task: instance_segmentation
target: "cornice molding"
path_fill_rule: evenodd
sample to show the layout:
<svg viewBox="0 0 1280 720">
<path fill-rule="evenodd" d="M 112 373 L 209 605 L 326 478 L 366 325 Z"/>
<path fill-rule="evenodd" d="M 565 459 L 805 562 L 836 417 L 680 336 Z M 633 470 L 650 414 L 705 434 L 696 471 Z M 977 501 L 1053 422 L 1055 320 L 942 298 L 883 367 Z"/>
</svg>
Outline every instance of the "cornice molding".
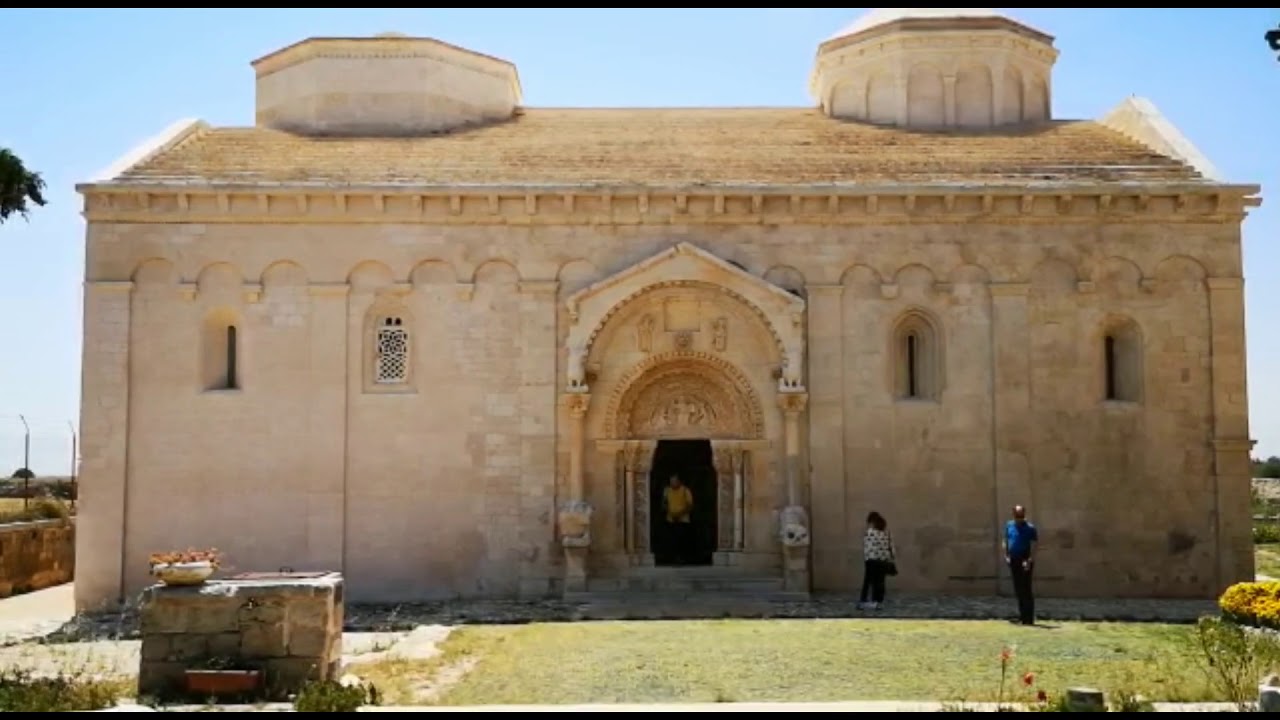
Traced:
<svg viewBox="0 0 1280 720">
<path fill-rule="evenodd" d="M 506 224 L 888 224 L 908 222 L 951 223 L 1015 221 L 1021 223 L 1122 222 L 1136 221 L 1195 222 L 1239 220 L 1257 202 L 1257 186 L 1213 185 L 1178 185 L 1108 188 L 1086 186 L 954 188 L 932 186 L 856 187 L 665 189 L 605 188 L 496 188 L 444 190 L 396 187 L 315 189 L 294 187 L 97 184 L 78 187 L 85 196 L 84 216 L 92 222 L 167 223 L 347 223 Z"/>
</svg>

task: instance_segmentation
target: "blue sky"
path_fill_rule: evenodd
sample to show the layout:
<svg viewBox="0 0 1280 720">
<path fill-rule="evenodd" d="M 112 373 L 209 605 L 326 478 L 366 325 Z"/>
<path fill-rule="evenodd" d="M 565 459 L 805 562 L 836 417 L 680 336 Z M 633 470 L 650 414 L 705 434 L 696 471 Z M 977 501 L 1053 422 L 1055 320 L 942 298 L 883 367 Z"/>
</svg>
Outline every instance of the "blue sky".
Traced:
<svg viewBox="0 0 1280 720">
<path fill-rule="evenodd" d="M 7 347 L 0 355 L 0 474 L 21 466 L 23 433 L 17 415 L 25 413 L 32 425 L 32 467 L 40 474 L 63 473 L 69 468 L 70 421 L 78 422 L 83 228 L 74 183 L 86 180 L 140 142 L 180 118 L 197 117 L 221 126 L 253 123 L 253 77 L 249 61 L 310 35 L 367 35 L 389 31 L 431 36 L 516 62 L 528 106 L 712 106 L 811 105 L 805 86 L 817 43 L 862 15 L 867 9 L 359 9 L 0 9 L 0 66 L 8 71 L 0 99 L 0 146 L 9 146 L 47 179 L 50 205 L 0 227 L 0 264 L 9 279 L 0 285 L 0 327 Z M 1054 76 L 1054 114 L 1060 118 L 1094 118 L 1133 93 L 1151 99 L 1232 181 L 1261 183 L 1266 201 L 1244 224 L 1252 433 L 1260 455 L 1280 454 L 1280 335 L 1269 323 L 1280 311 L 1280 282 L 1268 282 L 1263 272 L 1280 266 L 1280 65 L 1262 37 L 1280 22 L 1278 9 L 1011 9 L 1009 14 L 1055 36 L 1061 53 Z"/>
</svg>

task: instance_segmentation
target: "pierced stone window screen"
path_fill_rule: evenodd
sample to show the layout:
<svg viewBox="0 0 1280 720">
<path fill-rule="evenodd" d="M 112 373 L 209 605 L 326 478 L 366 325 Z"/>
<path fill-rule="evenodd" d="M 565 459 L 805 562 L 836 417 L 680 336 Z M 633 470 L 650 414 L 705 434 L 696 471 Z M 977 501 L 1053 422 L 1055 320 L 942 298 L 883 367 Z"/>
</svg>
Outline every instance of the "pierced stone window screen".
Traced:
<svg viewBox="0 0 1280 720">
<path fill-rule="evenodd" d="M 1107 401 L 1124 402 L 1138 402 L 1141 396 L 1142 382 L 1141 336 L 1136 327 L 1130 322 L 1116 324 L 1106 332 L 1102 339 L 1103 399 Z"/>
<path fill-rule="evenodd" d="M 374 361 L 374 383 L 382 385 L 404 384 L 408 382 L 410 351 L 409 333 L 400 317 L 385 317 L 378 323 L 375 334 Z"/>
<path fill-rule="evenodd" d="M 912 314 L 897 323 L 893 337 L 894 393 L 898 399 L 937 399 L 942 385 L 940 374 L 941 366 L 937 335 L 931 323 L 924 317 Z"/>
</svg>

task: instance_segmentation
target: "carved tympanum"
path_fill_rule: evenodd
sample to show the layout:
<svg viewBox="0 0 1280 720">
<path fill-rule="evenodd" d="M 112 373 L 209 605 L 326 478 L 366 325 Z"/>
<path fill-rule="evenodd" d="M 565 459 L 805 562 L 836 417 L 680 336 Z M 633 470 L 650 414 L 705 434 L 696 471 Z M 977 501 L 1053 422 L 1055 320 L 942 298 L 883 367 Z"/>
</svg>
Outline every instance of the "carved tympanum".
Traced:
<svg viewBox="0 0 1280 720">
<path fill-rule="evenodd" d="M 700 434 L 709 434 L 712 428 L 717 424 L 716 411 L 714 407 L 701 397 L 694 395 L 673 395 L 661 405 L 653 409 L 649 417 L 645 419 L 645 427 L 653 436 L 662 436 L 672 434 Z"/>
</svg>

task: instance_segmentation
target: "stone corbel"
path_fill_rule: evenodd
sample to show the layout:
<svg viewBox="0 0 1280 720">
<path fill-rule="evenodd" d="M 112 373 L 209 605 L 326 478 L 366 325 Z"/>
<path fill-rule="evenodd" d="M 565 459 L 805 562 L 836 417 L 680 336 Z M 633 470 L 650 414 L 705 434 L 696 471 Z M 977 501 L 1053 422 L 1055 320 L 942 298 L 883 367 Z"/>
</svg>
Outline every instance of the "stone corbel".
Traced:
<svg viewBox="0 0 1280 720">
<path fill-rule="evenodd" d="M 981 199 L 981 209 L 984 214 L 989 214 L 993 212 L 995 199 L 993 195 L 989 194 L 984 194 Z"/>
<path fill-rule="evenodd" d="M 799 347 L 792 347 L 785 352 L 779 379 L 779 392 L 789 394 L 804 393 L 804 388 L 802 377 L 802 369 L 804 362 L 804 356 L 803 349 Z"/>
<path fill-rule="evenodd" d="M 953 286 L 951 282 L 938 281 L 933 282 L 933 291 L 940 295 L 945 295 L 950 294 L 953 290 Z"/>
<path fill-rule="evenodd" d="M 1088 280 L 1079 280 L 1077 283 L 1077 291 L 1082 294 L 1093 293 L 1095 290 L 1095 282 Z"/>
<path fill-rule="evenodd" d="M 1070 195 L 1062 195 L 1058 197 L 1058 212 L 1062 214 L 1070 214 L 1071 211 L 1074 205 L 1074 198 Z"/>
<path fill-rule="evenodd" d="M 198 289 L 198 284 L 194 282 L 183 282 L 178 285 L 180 297 L 188 301 L 193 301 L 197 297 Z"/>
<path fill-rule="evenodd" d="M 791 414 L 798 414 L 804 411 L 807 406 L 808 394 L 802 387 L 796 390 L 786 391 L 780 391 L 777 397 L 778 406 L 784 413 Z"/>
<path fill-rule="evenodd" d="M 520 293 L 533 295 L 554 295 L 558 288 L 558 281 L 552 280 L 548 281 L 520 281 L 517 286 Z"/>
<path fill-rule="evenodd" d="M 1154 278 L 1144 278 L 1140 280 L 1139 287 L 1145 292 L 1151 293 L 1156 291 L 1158 287 L 1158 281 Z"/>
<path fill-rule="evenodd" d="M 567 393 L 584 394 L 588 391 L 585 363 L 586 349 L 582 347 L 570 347 L 568 351 L 566 377 Z"/>
<path fill-rule="evenodd" d="M 899 291 L 899 286 L 895 283 L 882 283 L 880 289 L 882 298 L 887 299 L 894 299 L 898 297 Z"/>
<path fill-rule="evenodd" d="M 474 283 L 467 282 L 465 283 L 456 283 L 455 290 L 458 301 L 468 302 L 472 300 L 474 293 Z"/>
<path fill-rule="evenodd" d="M 245 302 L 252 303 L 256 303 L 260 301 L 263 289 L 261 283 L 245 283 L 243 287 L 244 298 Z"/>
<path fill-rule="evenodd" d="M 1112 207 L 1113 196 L 1109 194 L 1103 194 L 1098 197 L 1098 208 L 1099 212 L 1104 213 L 1109 212 Z"/>
<path fill-rule="evenodd" d="M 1027 194 L 1029 195 L 1022 195 L 1020 199 L 1020 212 L 1024 214 L 1029 214 L 1033 211 L 1035 202 L 1035 196 Z"/>
</svg>

